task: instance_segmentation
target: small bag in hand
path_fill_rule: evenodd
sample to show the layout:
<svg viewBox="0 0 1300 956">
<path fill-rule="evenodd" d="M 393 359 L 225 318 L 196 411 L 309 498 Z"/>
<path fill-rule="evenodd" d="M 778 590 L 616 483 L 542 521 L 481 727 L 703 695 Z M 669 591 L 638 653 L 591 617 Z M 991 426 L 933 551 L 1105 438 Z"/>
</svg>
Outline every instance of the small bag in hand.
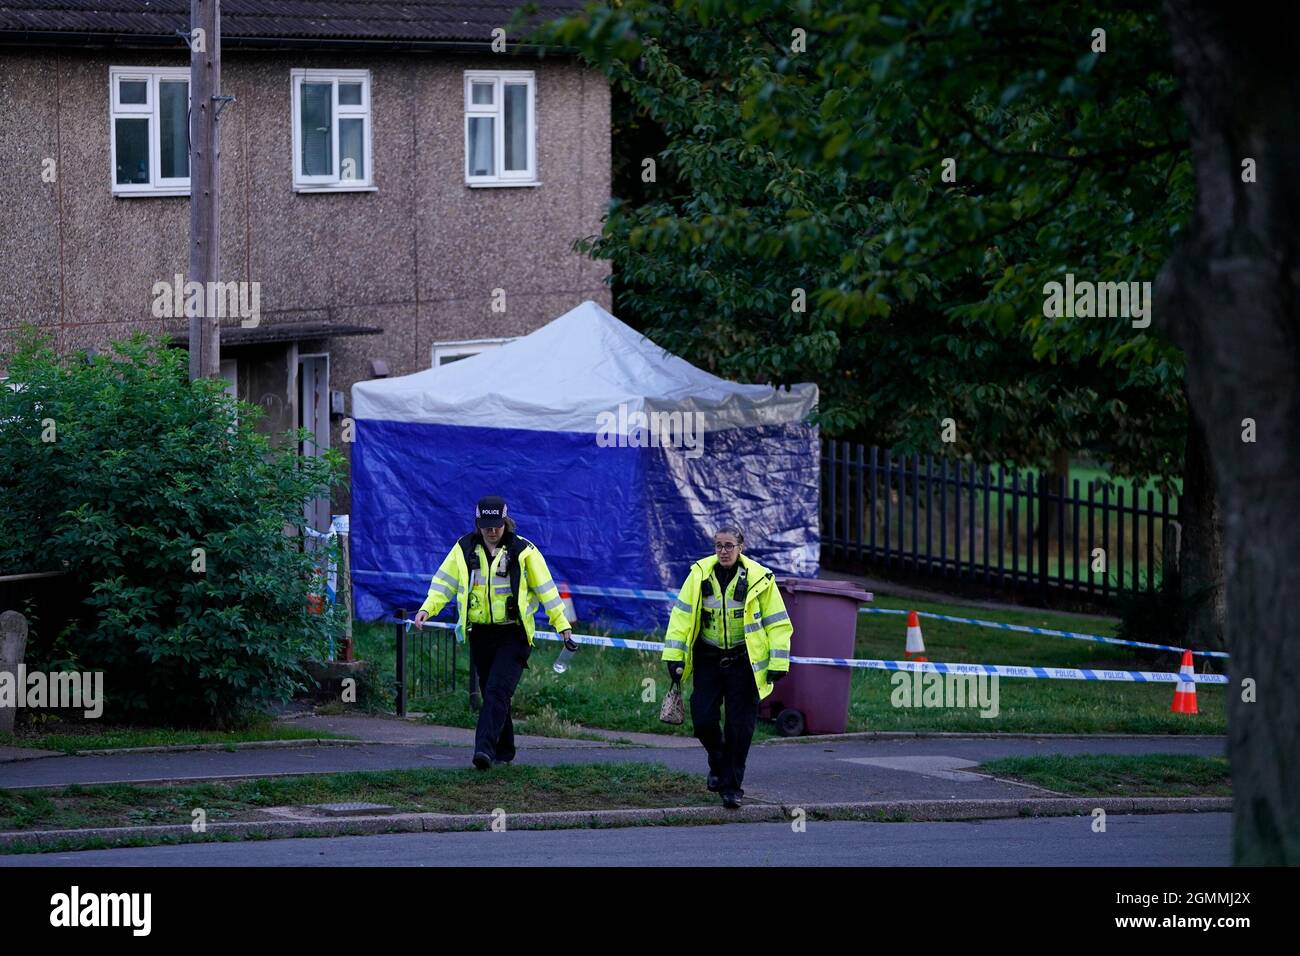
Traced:
<svg viewBox="0 0 1300 956">
<path fill-rule="evenodd" d="M 665 723 L 679 725 L 684 723 L 684 704 L 679 682 L 673 682 L 669 691 L 665 696 L 661 705 L 660 720 Z"/>
</svg>

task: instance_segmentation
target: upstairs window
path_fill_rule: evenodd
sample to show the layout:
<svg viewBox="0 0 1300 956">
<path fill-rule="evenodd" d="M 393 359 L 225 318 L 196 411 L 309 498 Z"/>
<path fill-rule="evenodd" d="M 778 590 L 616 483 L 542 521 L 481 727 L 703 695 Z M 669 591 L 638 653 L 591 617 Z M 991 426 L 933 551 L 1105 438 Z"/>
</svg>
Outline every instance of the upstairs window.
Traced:
<svg viewBox="0 0 1300 956">
<path fill-rule="evenodd" d="M 112 170 L 112 190 L 115 195 L 188 195 L 190 186 L 189 169 L 189 68 L 158 68 L 110 67 L 110 127 Z"/>
<path fill-rule="evenodd" d="M 466 182 L 470 185 L 531 185 L 536 183 L 535 144 L 535 77 L 532 71 L 465 71 L 465 134 Z"/>
<path fill-rule="evenodd" d="M 371 167 L 370 74 L 365 70 L 346 70 L 328 71 L 296 69 L 291 71 L 292 81 L 294 188 L 300 191 L 356 190 L 373 188 Z"/>
</svg>

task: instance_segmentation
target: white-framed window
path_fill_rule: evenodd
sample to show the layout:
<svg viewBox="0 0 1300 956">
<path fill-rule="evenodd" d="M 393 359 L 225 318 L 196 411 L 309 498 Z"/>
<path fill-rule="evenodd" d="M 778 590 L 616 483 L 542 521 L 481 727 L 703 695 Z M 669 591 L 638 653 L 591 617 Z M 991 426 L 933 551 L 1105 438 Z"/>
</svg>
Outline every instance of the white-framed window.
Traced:
<svg viewBox="0 0 1300 956">
<path fill-rule="evenodd" d="M 465 71 L 465 131 L 466 183 L 472 186 L 536 185 L 535 130 L 535 74 L 531 71 Z"/>
<path fill-rule="evenodd" d="M 369 70 L 337 70 L 293 69 L 291 73 L 292 94 L 293 162 L 294 188 L 301 192 L 373 189 L 370 104 L 371 82 Z"/>
<path fill-rule="evenodd" d="M 184 196 L 189 194 L 189 87 L 190 71 L 188 67 L 110 67 L 110 147 L 112 192 L 119 196 Z"/>
<path fill-rule="evenodd" d="M 514 338 L 499 338 L 453 341 L 434 343 L 432 353 L 432 366 L 436 368 L 478 354 L 483 351 L 499 347 L 514 340 Z"/>
</svg>

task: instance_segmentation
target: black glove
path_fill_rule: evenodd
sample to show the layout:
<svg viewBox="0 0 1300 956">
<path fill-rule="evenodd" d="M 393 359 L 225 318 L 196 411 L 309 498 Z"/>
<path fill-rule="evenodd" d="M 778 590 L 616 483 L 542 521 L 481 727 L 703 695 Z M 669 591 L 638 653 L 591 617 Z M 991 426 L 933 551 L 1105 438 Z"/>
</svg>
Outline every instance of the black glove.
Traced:
<svg viewBox="0 0 1300 956">
<path fill-rule="evenodd" d="M 788 675 L 789 671 L 783 671 L 779 670 L 777 671 L 769 670 L 767 675 L 770 683 L 774 684 L 784 677 Z"/>
<path fill-rule="evenodd" d="M 684 663 L 680 661 L 668 661 L 667 667 L 670 678 L 674 683 L 678 682 L 681 678 L 684 668 Z"/>
</svg>

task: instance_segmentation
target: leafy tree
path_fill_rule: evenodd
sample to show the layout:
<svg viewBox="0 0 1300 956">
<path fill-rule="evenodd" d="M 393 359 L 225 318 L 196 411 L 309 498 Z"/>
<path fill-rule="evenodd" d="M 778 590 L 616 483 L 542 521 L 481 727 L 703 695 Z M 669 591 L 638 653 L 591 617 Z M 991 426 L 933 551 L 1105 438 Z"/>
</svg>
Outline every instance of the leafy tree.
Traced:
<svg viewBox="0 0 1300 956">
<path fill-rule="evenodd" d="M 1190 207 L 1190 182 L 1178 114 L 1149 108 L 1144 93 L 1128 94 L 1122 109 L 1092 109 L 1101 82 L 1081 26 L 1080 54 L 1059 68 L 1059 44 L 1040 52 L 1051 73 L 1030 60 L 1015 73 L 1033 31 L 1019 7 L 1010 15 L 994 4 L 909 4 L 894 18 L 857 4 L 700 2 L 670 5 L 633 1 L 568 20 L 554 30 L 553 41 L 578 48 L 664 129 L 670 143 L 655 157 L 668 185 L 638 203 L 615 200 L 602 234 L 581 246 L 615 263 L 620 299 L 664 345 L 724 374 L 757 381 L 818 380 L 823 389 L 821 420 L 832 432 L 856 431 L 908 450 L 938 450 L 941 419 L 958 420 L 958 452 L 1046 463 L 1058 448 L 1099 450 L 1123 474 L 1177 474 L 1185 434 L 1180 355 L 1169 343 L 1125 323 L 1043 318 L 1042 284 L 1069 271 L 1098 281 L 1151 277 Z M 1016 41 L 991 52 L 976 39 L 1014 20 Z M 1155 65 L 1151 82 L 1165 101 L 1174 97 L 1172 76 Z M 953 41 L 944 9 L 974 7 Z M 791 52 L 793 27 L 807 30 L 807 52 Z M 940 178 L 947 156 L 958 160 L 956 183 Z M 1079 73 L 1063 105 L 1058 90 L 1070 69 Z M 1154 10 L 1131 21 L 1136 36 L 1156 18 Z M 794 289 L 805 289 L 806 312 L 792 310 Z M 1071 24 L 1057 21 L 1043 34 L 1068 36 Z M 924 11 L 930 32 L 902 15 Z M 1141 224 L 1122 233 L 1116 222 Z"/>
<path fill-rule="evenodd" d="M 1025 459 L 1057 447 L 1097 449 L 1121 472 L 1185 475 L 1188 504 L 1182 577 L 1194 595 L 1213 595 L 1222 553 L 1227 588 L 1198 609 L 1190 641 L 1213 646 L 1216 607 L 1223 610 L 1233 678 L 1258 685 L 1230 695 L 1237 860 L 1283 864 L 1300 858 L 1300 764 L 1296 764 L 1296 704 L 1284 680 L 1297 669 L 1296 642 L 1284 639 L 1300 607 L 1300 535 L 1294 534 L 1300 455 L 1300 312 L 1294 237 L 1300 216 L 1300 186 L 1289 173 L 1298 138 L 1293 109 L 1300 92 L 1292 48 L 1300 10 L 1287 8 L 1259 18 L 1208 0 L 1022 4 L 1004 0 L 827 0 L 692 0 L 669 4 L 629 0 L 567 20 L 552 35 L 604 68 L 670 135 L 661 157 L 684 187 L 613 207 L 601 234 L 584 245 L 609 260 L 652 336 L 728 374 L 773 382 L 812 377 L 824 385 L 826 425 L 840 430 L 860 426 L 905 445 L 933 446 L 940 416 L 958 418 L 964 449 Z M 1090 281 L 1158 281 L 1151 329 L 1134 329 L 1128 320 L 1045 315 L 1043 286 L 1069 272 Z M 792 315 L 788 295 L 802 287 L 817 308 Z M 806 52 L 794 50 L 795 29 L 806 31 Z M 944 180 L 945 159 L 955 160 L 955 181 Z"/>
<path fill-rule="evenodd" d="M 32 649 L 35 657 L 87 670 L 103 670 L 109 717 L 228 724 L 289 695 L 298 683 L 300 659 L 320 655 L 333 622 L 329 615 L 307 613 L 307 593 L 319 589 L 314 555 L 304 553 L 285 529 L 303 526 L 303 502 L 339 481 L 341 458 L 336 452 L 317 459 L 297 456 L 293 443 L 277 450 L 253 427 L 261 409 L 230 400 L 217 380 L 187 381 L 185 354 L 137 336 L 92 359 L 56 356 L 35 334 L 27 334 L 8 360 L 11 387 L 0 391 L 0 568 L 14 571 L 66 569 L 71 577 L 70 597 L 86 596 L 78 626 Z"/>
<path fill-rule="evenodd" d="M 662 344 L 723 375 L 757 381 L 817 380 L 823 390 L 819 418 L 826 430 L 920 453 L 939 451 L 1033 465 L 1064 476 L 1070 452 L 1090 451 L 1119 475 L 1185 477 L 1183 583 L 1195 646 L 1223 646 L 1217 521 L 1203 443 L 1187 418 L 1180 351 L 1152 330 L 1134 330 L 1128 320 L 1045 316 L 1043 284 L 1072 273 L 1091 282 L 1151 281 L 1190 210 L 1192 181 L 1157 9 L 1105 16 L 1130 68 L 1091 50 L 1090 20 L 1076 12 L 1063 19 L 993 2 L 861 5 L 713 2 L 662 4 L 634 0 L 563 21 L 549 36 L 605 68 L 617 93 L 662 127 L 668 142 L 655 157 L 661 179 L 615 201 L 601 233 L 578 246 L 613 263 L 618 310 Z M 639 135 L 616 149 L 618 168 L 653 141 Z M 958 424 L 956 447 L 940 442 L 946 418 Z M 1080 49 L 1062 65 L 1061 50 L 1070 42 Z M 1053 534 L 1053 508 L 1039 534 Z"/>
</svg>

